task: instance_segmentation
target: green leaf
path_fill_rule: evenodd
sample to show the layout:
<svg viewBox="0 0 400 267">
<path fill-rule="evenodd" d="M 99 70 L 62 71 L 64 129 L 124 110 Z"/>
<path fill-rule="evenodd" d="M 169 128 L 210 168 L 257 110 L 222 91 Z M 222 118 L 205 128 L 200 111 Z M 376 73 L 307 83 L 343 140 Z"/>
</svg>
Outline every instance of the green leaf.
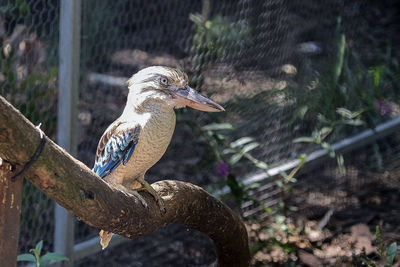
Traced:
<svg viewBox="0 0 400 267">
<path fill-rule="evenodd" d="M 359 119 L 353 119 L 351 120 L 345 120 L 344 123 L 348 125 L 355 126 L 360 126 L 365 124 L 365 122 Z"/>
<path fill-rule="evenodd" d="M 294 138 L 293 143 L 299 143 L 304 142 L 309 143 L 313 143 L 315 142 L 315 138 L 311 137 L 300 137 L 295 139 Z"/>
<path fill-rule="evenodd" d="M 294 206 L 293 207 L 292 205 L 288 207 L 290 211 L 297 211 L 300 209 L 298 207 Z"/>
<path fill-rule="evenodd" d="M 283 186 L 283 185 L 282 181 L 278 180 L 279 181 L 276 181 L 277 186 L 280 188 L 284 187 Z"/>
<path fill-rule="evenodd" d="M 40 259 L 40 263 L 41 267 L 46 267 L 50 262 L 51 261 L 57 261 L 55 262 L 62 261 L 69 261 L 69 258 L 61 254 L 52 252 L 48 252 L 50 253 L 47 253 L 43 256 Z"/>
<path fill-rule="evenodd" d="M 321 135 L 321 136 L 331 132 L 333 130 L 332 127 L 324 127 L 319 131 L 319 135 Z"/>
<path fill-rule="evenodd" d="M 339 169 L 340 173 L 344 175 L 346 174 L 346 167 L 345 169 L 343 154 L 342 156 L 341 154 L 337 156 L 337 162 Z"/>
<path fill-rule="evenodd" d="M 336 111 L 339 115 L 345 118 L 349 119 L 353 119 L 357 117 L 364 112 L 364 110 L 356 111 L 353 112 L 347 109 L 342 107 L 343 108 L 338 108 Z"/>
<path fill-rule="evenodd" d="M 318 136 L 321 142 L 323 140 L 332 132 L 333 128 L 331 127 L 324 127 L 318 132 Z"/>
<path fill-rule="evenodd" d="M 284 179 L 288 179 L 288 175 L 285 171 L 281 171 L 283 172 L 280 172 L 280 174 Z"/>
<path fill-rule="evenodd" d="M 240 147 L 248 143 L 253 141 L 254 139 L 250 137 L 244 137 L 240 138 L 234 141 L 229 145 L 234 148 L 236 147 Z"/>
<path fill-rule="evenodd" d="M 341 116 L 347 118 L 351 119 L 352 118 L 352 114 L 350 110 L 347 109 L 342 107 L 343 108 L 337 108 L 336 112 Z"/>
<path fill-rule="evenodd" d="M 35 248 L 40 256 L 42 248 L 43 246 L 43 240 L 42 240 L 38 242 Z"/>
<path fill-rule="evenodd" d="M 36 260 L 34 256 L 35 255 L 29 254 L 21 254 L 17 256 L 17 261 L 25 261 L 36 262 Z"/>
<path fill-rule="evenodd" d="M 201 25 L 203 22 L 203 17 L 199 14 L 191 14 L 193 13 L 189 14 L 189 19 L 194 22 L 197 26 Z"/>
<path fill-rule="evenodd" d="M 264 162 L 262 161 L 257 161 L 252 163 L 256 164 L 254 165 L 257 167 L 264 170 L 268 169 L 268 165 Z"/>
<path fill-rule="evenodd" d="M 282 215 L 278 215 L 276 218 L 276 222 L 277 224 L 281 224 L 284 223 L 285 219 L 286 219 L 286 217 Z"/>
<path fill-rule="evenodd" d="M 260 183 L 255 183 L 251 184 L 245 187 L 245 190 L 251 190 L 259 188 L 261 186 Z"/>
<path fill-rule="evenodd" d="M 385 66 L 383 65 L 379 66 L 377 66 L 374 71 L 373 73 L 374 77 L 374 84 L 375 88 L 377 88 L 379 87 L 381 83 L 382 77 L 385 71 Z"/>
<path fill-rule="evenodd" d="M 340 37 L 338 45 L 338 48 L 336 56 L 336 61 L 334 66 L 333 75 L 333 80 L 335 84 L 337 83 L 341 74 L 343 66 L 344 55 L 345 53 L 346 39 L 344 34 L 341 34 Z"/>
<path fill-rule="evenodd" d="M 388 254 L 389 261 L 392 265 L 393 263 L 395 255 L 396 257 L 397 249 L 397 244 L 398 243 L 394 242 L 389 246 L 388 250 L 387 254 Z"/>
<path fill-rule="evenodd" d="M 40 254 L 38 250 L 36 249 L 30 249 L 29 251 L 33 253 L 36 259 L 39 259 L 40 258 Z"/>
<path fill-rule="evenodd" d="M 298 159 L 299 161 L 298 167 L 299 165 L 299 169 L 300 167 L 301 169 L 306 162 L 306 158 L 307 160 L 308 155 L 304 153 L 300 154 L 300 155 Z"/>
<path fill-rule="evenodd" d="M 239 163 L 239 161 L 243 156 L 243 154 L 242 153 L 239 153 L 232 155 L 230 160 L 230 164 L 233 165 L 235 165 L 238 161 Z"/>
<path fill-rule="evenodd" d="M 373 261 L 365 257 L 360 257 L 360 258 L 363 264 L 364 263 L 366 266 L 371 267 L 376 267 L 376 265 L 372 262 Z"/>
<path fill-rule="evenodd" d="M 386 258 L 385 251 L 385 249 L 381 235 L 380 228 L 377 224 L 375 233 L 376 237 L 377 247 L 378 253 L 381 258 Z"/>
<path fill-rule="evenodd" d="M 330 144 L 326 142 L 322 142 L 321 144 L 322 148 L 323 148 L 329 152 L 329 156 L 332 158 L 335 157 L 335 152 L 332 148 Z"/>
<path fill-rule="evenodd" d="M 271 208 L 267 206 L 264 206 L 263 208 L 264 212 L 268 213 L 266 214 L 271 214 L 272 212 Z"/>
<path fill-rule="evenodd" d="M 213 123 L 206 125 L 202 127 L 203 130 L 208 131 L 228 130 L 233 130 L 234 128 L 232 124 L 228 123 Z"/>
<path fill-rule="evenodd" d="M 227 149 L 223 149 L 222 152 L 223 155 L 234 153 L 238 152 L 237 151 L 233 149 L 229 148 L 225 148 Z"/>
<path fill-rule="evenodd" d="M 305 116 L 309 109 L 308 106 L 302 105 L 304 106 L 302 106 L 297 110 L 296 115 L 297 116 L 302 120 L 303 120 Z"/>
<path fill-rule="evenodd" d="M 243 153 L 247 153 L 252 150 L 258 147 L 259 147 L 260 144 L 256 142 L 255 142 L 248 144 L 243 147 Z"/>
</svg>

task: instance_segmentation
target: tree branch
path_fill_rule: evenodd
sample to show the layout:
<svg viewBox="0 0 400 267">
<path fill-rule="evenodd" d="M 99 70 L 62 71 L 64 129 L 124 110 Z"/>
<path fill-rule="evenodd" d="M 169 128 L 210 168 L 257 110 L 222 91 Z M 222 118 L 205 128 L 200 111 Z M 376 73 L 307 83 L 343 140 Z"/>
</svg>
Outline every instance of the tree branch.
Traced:
<svg viewBox="0 0 400 267">
<path fill-rule="evenodd" d="M 196 229 L 208 235 L 215 243 L 220 266 L 248 266 L 250 257 L 246 230 L 240 219 L 224 204 L 210 195 L 201 188 L 189 183 L 167 180 L 157 182 L 152 185 L 165 202 L 167 212 L 163 216 L 151 196 L 146 193 L 142 194 L 150 206 L 148 210 L 134 197 L 111 187 L 92 172 L 87 166 L 75 159 L 51 140 L 46 137 L 46 144 L 39 158 L 25 174 L 25 178 L 33 184 L 49 197 L 84 221 L 91 226 L 109 231 L 130 238 L 135 238 L 155 231 L 171 223 L 181 223 L 189 228 Z M 30 159 L 40 141 L 39 131 L 17 110 L 0 95 L 0 157 L 16 167 L 17 172 Z"/>
</svg>

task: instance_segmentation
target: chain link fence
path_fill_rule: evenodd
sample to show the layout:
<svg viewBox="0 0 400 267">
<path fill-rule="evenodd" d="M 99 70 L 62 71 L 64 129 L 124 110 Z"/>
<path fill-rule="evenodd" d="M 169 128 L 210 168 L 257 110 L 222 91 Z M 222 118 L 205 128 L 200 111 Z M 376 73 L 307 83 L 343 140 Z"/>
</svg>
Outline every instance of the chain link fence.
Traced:
<svg viewBox="0 0 400 267">
<path fill-rule="evenodd" d="M 1 49 L 0 64 L 0 93 L 17 108 L 31 121 L 37 125 L 42 122 L 41 127 L 50 138 L 55 139 L 57 120 L 57 80 L 58 58 L 58 22 L 59 12 L 58 3 L 53 1 L 32 1 L 2 1 L 0 5 L 0 45 Z M 28 182 L 24 182 L 19 250 L 21 253 L 29 251 L 39 240 L 44 240 L 44 248 L 48 251 L 52 250 L 54 225 L 53 214 L 53 202 Z"/>
<path fill-rule="evenodd" d="M 332 144 L 395 117 L 399 112 L 399 79 L 397 58 L 399 23 L 394 11 L 397 3 L 388 0 L 373 4 L 366 1 L 317 0 L 297 1 L 278 0 L 200 1 L 84 0 L 82 4 L 79 95 L 77 121 L 77 158 L 92 168 L 98 140 L 108 125 L 121 114 L 127 97 L 126 80 L 139 69 L 154 65 L 178 67 L 188 72 L 192 86 L 223 105 L 227 111 L 223 114 L 209 114 L 177 109 L 177 125 L 171 144 L 163 158 L 148 173 L 148 182 L 169 178 L 183 180 L 215 189 L 221 181 L 214 169 L 216 160 L 207 138 L 216 138 L 224 160 L 232 161 L 232 154 L 224 153 L 222 148 L 234 149 L 232 142 L 246 136 L 259 144 L 248 151 L 253 160 L 245 157 L 231 166 L 230 172 L 240 181 L 250 181 L 260 173 L 259 186 L 250 194 L 259 201 L 248 200 L 242 205 L 245 216 L 267 216 L 264 208 L 279 205 L 283 192 L 274 179 L 265 174 L 265 165 L 269 169 L 297 159 L 299 155 L 321 149 L 321 143 Z M 0 8 L 1 67 L 0 72 L 1 93 L 35 124 L 40 123 L 48 136 L 55 138 L 57 119 L 58 32 L 61 1 L 39 0 L 2 1 Z M 398 188 L 399 137 L 395 132 L 383 138 L 366 141 L 354 151 L 344 155 L 342 166 L 332 157 L 333 163 L 319 162 L 316 170 L 302 173 L 294 187 L 293 203 L 314 203 L 300 207 L 305 211 L 319 213 L 309 216 L 320 217 L 330 205 L 341 212 L 351 205 L 360 206 L 360 199 L 351 199 L 353 192 L 376 182 L 388 186 L 393 194 Z M 74 266 L 122 265 L 127 266 L 183 266 L 209 263 L 215 259 L 215 252 L 209 238 L 174 225 L 164 230 L 77 261 Z M 25 252 L 43 239 L 46 251 L 52 249 L 54 225 L 53 203 L 27 182 L 24 187 L 19 251 Z M 76 244 L 97 237 L 98 231 L 77 220 L 74 235 Z M 201 126 L 229 121 L 233 127 L 208 132 Z M 306 142 L 292 142 L 298 137 L 309 137 Z M 337 108 L 347 107 L 349 113 L 338 113 Z M 329 131 L 321 132 L 324 127 L 330 127 Z M 339 167 L 346 167 L 345 175 Z"/>
</svg>

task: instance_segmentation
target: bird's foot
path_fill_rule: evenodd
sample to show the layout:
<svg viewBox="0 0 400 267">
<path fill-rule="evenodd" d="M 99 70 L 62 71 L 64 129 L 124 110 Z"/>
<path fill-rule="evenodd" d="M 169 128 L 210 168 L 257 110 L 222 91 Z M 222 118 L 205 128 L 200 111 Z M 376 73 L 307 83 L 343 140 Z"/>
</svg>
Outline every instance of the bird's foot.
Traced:
<svg viewBox="0 0 400 267">
<path fill-rule="evenodd" d="M 129 193 L 137 197 L 142 204 L 146 209 L 149 209 L 149 206 L 146 200 L 135 190 L 128 190 Z"/>
<path fill-rule="evenodd" d="M 140 181 L 142 187 L 137 189 L 138 191 L 140 190 L 144 190 L 151 194 L 154 198 L 155 199 L 157 204 L 159 207 L 162 214 L 165 214 L 166 212 L 166 210 L 165 205 L 163 200 L 154 189 L 150 184 L 145 181 Z"/>
<path fill-rule="evenodd" d="M 132 195 L 136 197 L 142 204 L 146 209 L 149 209 L 149 206 L 147 202 L 137 191 L 133 189 L 129 189 L 121 185 L 116 185 L 116 186 L 119 190 L 123 192 L 127 195 Z"/>
</svg>

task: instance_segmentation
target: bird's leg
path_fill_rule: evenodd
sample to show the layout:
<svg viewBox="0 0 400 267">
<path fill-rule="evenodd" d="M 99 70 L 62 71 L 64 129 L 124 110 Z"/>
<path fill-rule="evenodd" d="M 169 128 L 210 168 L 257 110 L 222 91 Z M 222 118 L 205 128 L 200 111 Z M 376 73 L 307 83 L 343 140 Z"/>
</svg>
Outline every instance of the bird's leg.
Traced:
<svg viewBox="0 0 400 267">
<path fill-rule="evenodd" d="M 166 213 L 166 209 L 163 200 L 154 189 L 151 185 L 144 180 L 138 180 L 138 181 L 141 185 L 141 187 L 136 189 L 136 190 L 141 191 L 143 190 L 146 191 L 152 195 L 156 201 L 162 213 Z"/>
</svg>

